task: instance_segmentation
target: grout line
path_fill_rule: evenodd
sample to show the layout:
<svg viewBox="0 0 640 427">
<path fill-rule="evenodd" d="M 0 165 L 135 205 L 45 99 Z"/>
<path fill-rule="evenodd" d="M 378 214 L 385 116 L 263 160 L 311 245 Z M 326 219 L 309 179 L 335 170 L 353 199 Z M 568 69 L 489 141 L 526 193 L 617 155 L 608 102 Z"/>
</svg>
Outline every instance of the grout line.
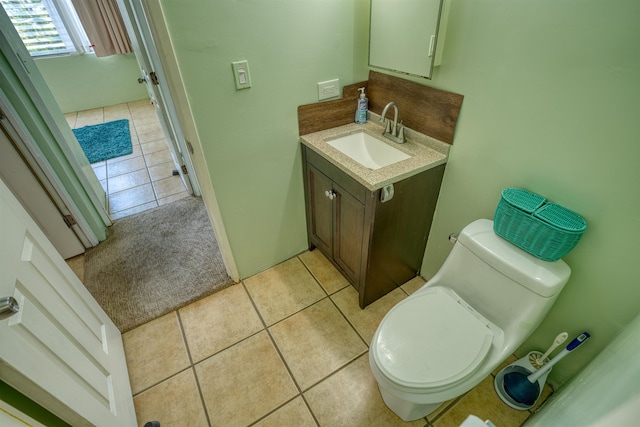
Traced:
<svg viewBox="0 0 640 427">
<path fill-rule="evenodd" d="M 180 315 L 179 310 L 176 310 L 176 314 L 181 333 L 189 361 L 190 365 L 189 367 L 193 373 L 201 403 L 205 416 L 207 422 L 210 427 L 212 426 L 207 407 L 202 391 L 199 378 L 197 374 L 191 353 L 188 343 L 182 320 Z"/>
<path fill-rule="evenodd" d="M 273 337 L 255 302 L 243 281 L 241 283 L 262 324 L 270 340 L 287 371 L 295 386 L 299 393 L 291 399 L 279 406 L 275 408 L 267 414 L 250 424 L 253 425 L 282 408 L 298 397 L 301 397 L 313 419 L 316 425 L 320 425 L 315 415 L 303 394 L 302 389 L 291 370 Z M 298 313 L 308 307 L 306 307 L 295 313 Z M 284 318 L 278 322 L 274 323 L 274 325 L 284 320 Z"/>
</svg>

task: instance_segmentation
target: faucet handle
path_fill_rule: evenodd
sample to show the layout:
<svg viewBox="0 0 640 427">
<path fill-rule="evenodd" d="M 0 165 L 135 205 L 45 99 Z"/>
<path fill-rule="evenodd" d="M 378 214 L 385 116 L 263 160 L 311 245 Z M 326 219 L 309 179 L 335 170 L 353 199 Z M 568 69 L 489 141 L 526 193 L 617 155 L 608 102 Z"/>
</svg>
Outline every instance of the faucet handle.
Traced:
<svg viewBox="0 0 640 427">
<path fill-rule="evenodd" d="M 386 120 L 385 125 L 385 133 L 391 133 L 391 122 L 390 120 Z"/>
<path fill-rule="evenodd" d="M 404 141 L 404 127 L 401 120 L 399 125 L 398 126 L 397 138 L 403 141 Z"/>
</svg>

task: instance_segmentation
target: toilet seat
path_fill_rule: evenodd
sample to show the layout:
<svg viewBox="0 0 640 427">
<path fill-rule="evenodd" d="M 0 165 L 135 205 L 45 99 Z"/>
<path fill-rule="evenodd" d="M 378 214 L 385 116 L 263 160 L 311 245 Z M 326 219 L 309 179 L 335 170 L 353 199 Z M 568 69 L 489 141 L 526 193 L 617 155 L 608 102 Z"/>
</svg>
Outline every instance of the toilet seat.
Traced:
<svg viewBox="0 0 640 427">
<path fill-rule="evenodd" d="M 452 290 L 444 287 L 435 287 L 423 290 L 400 302 L 385 316 L 374 336 L 370 351 L 377 366 L 387 378 L 398 386 L 411 389 L 427 389 L 455 383 L 471 374 L 478 367 L 488 354 L 494 338 L 494 333 L 490 326 L 490 322 L 474 310 Z"/>
</svg>

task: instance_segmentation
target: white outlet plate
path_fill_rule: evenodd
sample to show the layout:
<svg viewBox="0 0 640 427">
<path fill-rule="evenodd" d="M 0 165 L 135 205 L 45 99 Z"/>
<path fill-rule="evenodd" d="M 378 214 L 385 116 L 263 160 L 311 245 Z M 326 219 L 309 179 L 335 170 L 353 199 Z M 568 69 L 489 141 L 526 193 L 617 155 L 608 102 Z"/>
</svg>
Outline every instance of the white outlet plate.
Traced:
<svg viewBox="0 0 640 427">
<path fill-rule="evenodd" d="M 236 89 L 245 89 L 251 87 L 251 81 L 249 72 L 248 61 L 244 60 L 242 61 L 238 61 L 232 62 L 232 66 L 234 77 Z"/>
<path fill-rule="evenodd" d="M 339 79 L 335 79 L 327 81 L 317 83 L 318 89 L 318 99 L 321 100 L 338 97 L 340 94 L 340 90 Z"/>
</svg>

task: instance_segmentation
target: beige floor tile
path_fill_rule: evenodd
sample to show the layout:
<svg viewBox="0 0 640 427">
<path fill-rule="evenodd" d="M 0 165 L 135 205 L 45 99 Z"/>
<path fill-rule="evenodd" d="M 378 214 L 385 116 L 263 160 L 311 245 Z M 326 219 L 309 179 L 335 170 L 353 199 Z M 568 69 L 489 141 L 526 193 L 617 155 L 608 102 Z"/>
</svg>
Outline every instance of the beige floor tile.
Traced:
<svg viewBox="0 0 640 427">
<path fill-rule="evenodd" d="M 311 272 L 316 279 L 329 295 L 350 285 L 346 278 L 345 278 L 317 248 L 316 250 L 304 252 L 298 256 L 301 260 Z"/>
<path fill-rule="evenodd" d="M 188 367 L 190 363 L 178 320 L 176 311 L 151 321 L 123 334 L 123 339 L 131 386 L 134 394 L 160 382 Z"/>
<path fill-rule="evenodd" d="M 146 184 L 115 193 L 110 193 L 108 196 L 110 213 L 114 213 L 129 209 L 148 203 L 153 202 L 157 204 L 154 192 L 151 184 Z"/>
<path fill-rule="evenodd" d="M 70 128 L 75 128 L 75 124 L 77 119 L 77 112 L 71 112 L 73 113 L 68 113 L 64 114 L 66 120 Z"/>
<path fill-rule="evenodd" d="M 196 373 L 212 425 L 217 426 L 234 426 L 247 425 L 265 416 L 297 395 L 298 391 L 286 368 L 266 332 L 261 332 L 211 357 L 196 365 Z"/>
<path fill-rule="evenodd" d="M 237 284 L 191 304 L 179 310 L 180 315 L 188 347 L 194 363 L 202 360 L 258 332 L 263 329 L 263 325 L 242 284 Z"/>
<path fill-rule="evenodd" d="M 134 123 L 137 129 L 143 128 L 149 126 L 155 126 L 160 127 L 161 125 L 159 119 L 155 113 L 149 114 L 141 114 L 137 111 L 135 109 L 132 113 L 132 117 L 134 117 Z"/>
<path fill-rule="evenodd" d="M 331 296 L 331 298 L 366 342 L 368 346 L 380 322 L 389 310 L 398 303 L 407 297 L 402 290 L 398 288 L 372 303 L 363 309 L 360 309 L 358 302 L 358 292 L 350 286 Z"/>
<path fill-rule="evenodd" d="M 110 216 L 113 220 L 129 216 L 138 213 L 146 211 L 155 208 L 159 206 L 158 202 L 153 201 L 141 205 L 135 206 L 135 207 L 116 212 L 110 212 Z"/>
<path fill-rule="evenodd" d="M 161 179 L 168 178 L 173 176 L 173 172 L 176 168 L 173 161 L 169 161 L 152 166 L 148 168 L 150 176 L 152 181 L 156 181 Z"/>
<path fill-rule="evenodd" d="M 168 149 L 163 150 L 147 154 L 144 155 L 145 160 L 148 167 L 167 162 L 172 161 L 173 159 Z"/>
<path fill-rule="evenodd" d="M 367 346 L 335 307 L 329 299 L 325 299 L 274 325 L 269 328 L 274 340 L 293 376 L 303 391 L 329 375 L 367 351 Z"/>
<path fill-rule="evenodd" d="M 267 325 L 271 325 L 296 312 L 318 301 L 326 295 L 320 286 L 307 270 L 298 258 L 293 258 L 245 280 L 245 284 L 263 319 Z"/>
<path fill-rule="evenodd" d="M 495 392 L 493 384 L 493 376 L 490 375 L 471 391 L 464 396 L 433 423 L 434 427 L 457 427 L 466 419 L 469 414 L 475 415 L 483 420 L 490 419 L 496 426 L 505 427 L 519 427 L 530 415 L 528 411 L 519 411 L 511 408 L 502 402 Z"/>
<path fill-rule="evenodd" d="M 142 185 L 150 182 L 149 174 L 145 168 L 140 170 L 116 176 L 108 179 L 108 188 L 110 193 L 114 193 Z"/>
<path fill-rule="evenodd" d="M 105 162 L 110 165 L 127 160 L 133 159 L 142 156 L 142 151 L 140 145 L 136 141 L 132 139 L 132 151 L 130 154 L 110 159 Z"/>
<path fill-rule="evenodd" d="M 106 107 L 105 108 L 104 115 L 104 119 L 105 123 L 118 120 L 122 120 L 124 119 L 129 120 L 130 124 L 132 119 L 129 110 L 126 108 L 124 109 L 108 111 Z"/>
<path fill-rule="evenodd" d="M 412 426 L 421 427 L 426 424 L 426 419 L 421 419 L 407 424 L 386 407 L 378 390 L 376 382 L 369 368 L 368 356 L 366 353 L 352 363 L 304 393 L 306 399 L 313 413 L 321 426 L 375 427 Z"/>
<path fill-rule="evenodd" d="M 403 284 L 401 287 L 406 293 L 410 295 L 424 285 L 426 282 L 422 277 L 418 276 Z"/>
<path fill-rule="evenodd" d="M 169 379 L 134 397 L 134 403 L 137 419 L 140 426 L 151 420 L 159 421 L 162 427 L 207 427 L 208 425 L 205 412 L 199 395 L 195 378 L 191 368 Z"/>
<path fill-rule="evenodd" d="M 157 199 L 165 198 L 174 194 L 186 191 L 184 184 L 180 176 L 174 176 L 167 178 L 152 182 Z"/>
<path fill-rule="evenodd" d="M 139 156 L 137 157 L 131 158 L 124 160 L 120 160 L 112 161 L 107 163 L 107 176 L 108 178 L 146 168 L 146 165 L 143 156 Z"/>
<path fill-rule="evenodd" d="M 317 426 L 307 406 L 301 397 L 297 397 L 297 398 L 288 403 L 270 415 L 254 425 L 254 427 L 281 427 L 285 426 L 306 427 L 313 427 Z"/>
<path fill-rule="evenodd" d="M 141 144 L 142 152 L 146 155 L 151 153 L 168 149 L 167 141 L 163 138 L 154 141 L 148 142 L 142 142 Z"/>
<path fill-rule="evenodd" d="M 174 194 L 170 196 L 159 199 L 158 200 L 158 205 L 160 206 L 171 203 L 177 200 L 184 199 L 182 198 L 190 197 L 190 195 L 186 190 L 179 193 Z"/>
<path fill-rule="evenodd" d="M 147 125 L 136 129 L 138 140 L 139 138 L 140 143 L 149 143 L 162 140 L 166 141 L 166 136 L 162 128 L 155 126 L 151 126 Z M 164 148 L 166 149 L 167 146 L 165 141 L 165 144 Z"/>
<path fill-rule="evenodd" d="M 106 163 L 104 162 L 98 162 L 101 164 L 93 164 L 92 167 L 95 174 L 98 180 L 103 180 L 107 178 L 106 167 Z"/>
<path fill-rule="evenodd" d="M 134 108 L 131 113 L 134 121 L 140 121 L 144 119 L 152 118 L 156 119 L 158 118 L 156 110 L 151 104 L 149 107 L 141 108 Z"/>
</svg>

